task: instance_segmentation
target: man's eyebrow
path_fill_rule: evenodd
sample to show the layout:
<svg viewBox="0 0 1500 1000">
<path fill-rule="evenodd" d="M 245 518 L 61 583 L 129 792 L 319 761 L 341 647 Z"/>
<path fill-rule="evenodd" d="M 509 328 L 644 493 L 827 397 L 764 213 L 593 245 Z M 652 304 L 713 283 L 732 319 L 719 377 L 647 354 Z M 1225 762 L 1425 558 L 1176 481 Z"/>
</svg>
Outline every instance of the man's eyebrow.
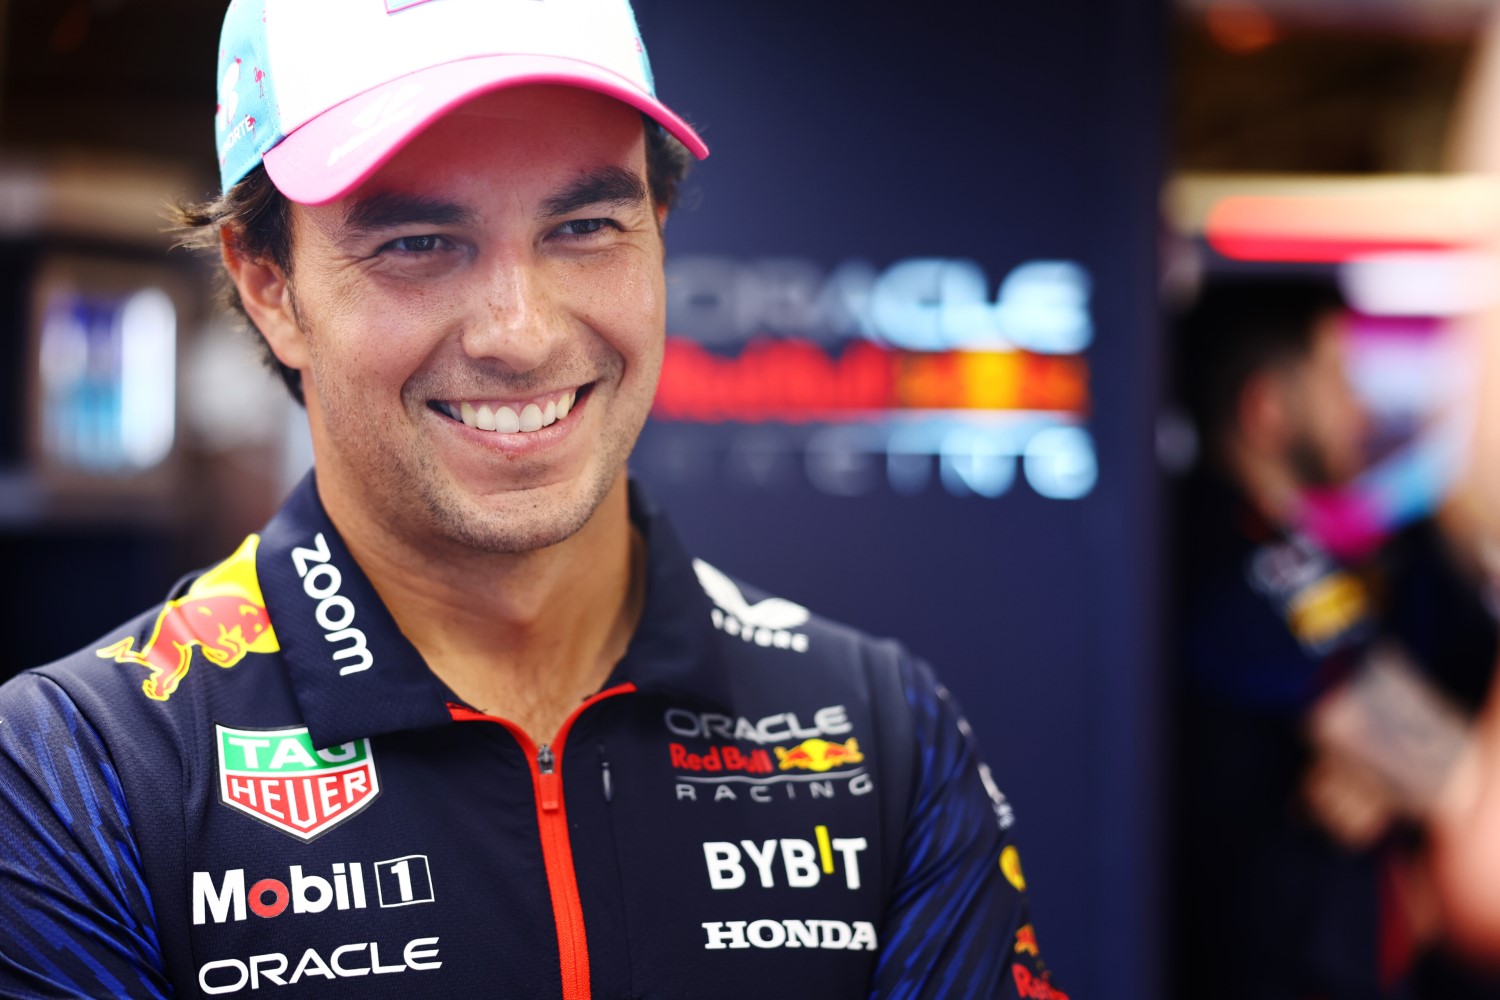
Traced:
<svg viewBox="0 0 1500 1000">
<path fill-rule="evenodd" d="M 476 217 L 472 211 L 460 205 L 433 197 L 409 193 L 383 192 L 356 199 L 346 210 L 344 222 L 345 235 L 353 235 L 413 224 L 440 226 L 464 225 L 473 222 Z"/>
<path fill-rule="evenodd" d="M 582 175 L 561 191 L 543 201 L 542 210 L 546 217 L 562 216 L 592 205 L 605 204 L 636 204 L 646 200 L 647 194 L 643 180 L 636 174 L 620 166 L 607 166 Z"/>
</svg>

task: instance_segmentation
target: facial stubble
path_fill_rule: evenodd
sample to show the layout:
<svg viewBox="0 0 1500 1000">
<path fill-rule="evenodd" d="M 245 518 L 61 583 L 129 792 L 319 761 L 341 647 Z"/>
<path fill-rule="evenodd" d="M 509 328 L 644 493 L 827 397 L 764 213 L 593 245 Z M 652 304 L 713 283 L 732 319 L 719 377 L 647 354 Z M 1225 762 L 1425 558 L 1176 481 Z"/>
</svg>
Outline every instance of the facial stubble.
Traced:
<svg viewBox="0 0 1500 1000">
<path fill-rule="evenodd" d="M 559 544 L 580 531 L 596 513 L 624 471 L 629 455 L 644 425 L 649 405 L 640 407 L 638 416 L 623 420 L 631 408 L 605 422 L 594 460 L 588 463 L 576 488 L 523 487 L 472 499 L 453 482 L 418 428 L 434 417 L 427 405 L 433 394 L 424 386 L 433 379 L 414 376 L 403 385 L 400 414 L 369 406 L 368 397 L 340 377 L 341 366 L 325 360 L 322 339 L 291 291 L 292 311 L 308 345 L 311 378 L 330 444 L 361 494 L 356 500 L 393 538 L 425 550 L 447 547 L 484 554 L 521 555 Z M 515 388 L 504 395 L 527 395 L 529 385 L 558 383 L 551 371 L 586 369 L 596 374 L 596 387 L 622 387 L 625 362 L 616 352 L 604 348 L 581 364 L 548 361 L 546 368 L 509 379 Z M 371 454 L 369 442 L 404 439 L 411 443 L 397 455 Z M 382 434 L 376 420 L 401 420 L 402 426 Z M 588 405 L 604 405 L 610 400 L 593 398 Z M 485 499 L 504 496 L 500 504 L 485 503 Z M 492 374 L 486 384 L 496 384 Z"/>
</svg>

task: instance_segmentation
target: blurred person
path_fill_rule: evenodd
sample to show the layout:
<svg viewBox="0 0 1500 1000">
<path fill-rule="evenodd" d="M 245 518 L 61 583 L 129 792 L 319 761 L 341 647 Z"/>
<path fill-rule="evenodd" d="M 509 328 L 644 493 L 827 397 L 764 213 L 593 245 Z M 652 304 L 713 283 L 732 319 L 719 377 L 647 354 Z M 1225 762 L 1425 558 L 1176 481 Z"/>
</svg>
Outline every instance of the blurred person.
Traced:
<svg viewBox="0 0 1500 1000">
<path fill-rule="evenodd" d="M 1310 526 L 1327 520 L 1324 499 L 1348 488 L 1368 465 L 1371 423 L 1346 374 L 1343 305 L 1336 291 L 1322 280 L 1281 278 L 1210 284 L 1177 327 L 1177 380 L 1199 433 L 1200 463 L 1178 497 L 1176 608 L 1179 656 L 1177 777 L 1178 983 L 1180 994 L 1266 998 L 1496 995 L 1429 951 L 1441 935 L 1421 850 L 1403 823 L 1408 807 L 1366 763 L 1307 730 L 1314 708 L 1363 673 L 1377 648 L 1418 691 L 1441 690 L 1472 706 L 1483 696 L 1496 648 L 1495 628 L 1476 582 L 1463 574 L 1431 519 L 1410 523 L 1367 553 L 1335 555 Z"/>
<path fill-rule="evenodd" d="M 1423 816 L 1430 830 L 1433 846 L 1433 889 L 1443 920 L 1456 944 L 1488 965 L 1500 965 L 1500 694 L 1492 694 L 1465 748 Z"/>
<path fill-rule="evenodd" d="M 1426 797 L 1417 810 L 1432 836 L 1435 891 L 1444 920 L 1455 942 L 1485 963 L 1500 967 L 1500 688 L 1493 688 L 1468 739 L 1447 770 L 1434 772 L 1435 793 Z M 1500 536 L 1500 389 L 1500 312 L 1492 309 L 1474 318 L 1473 355 L 1479 375 L 1475 400 L 1475 431 L 1463 497 L 1470 505 L 1493 581 L 1495 572 L 1495 539 Z M 1497 16 L 1485 43 L 1477 95 L 1471 93 L 1472 112 L 1500 113 L 1500 20 Z M 1494 142 L 1495 126 L 1491 123 L 1480 141 Z"/>
<path fill-rule="evenodd" d="M 1006 804 L 951 700 L 928 668 L 893 642 L 877 641 L 740 583 L 682 551 L 664 517 L 627 477 L 626 460 L 651 406 L 664 344 L 663 223 L 699 136 L 660 101 L 626 0 L 237 0 L 228 8 L 219 60 L 220 199 L 184 210 L 191 241 L 220 253 L 234 296 L 309 419 L 316 466 L 269 524 L 222 563 L 187 579 L 161 604 L 71 657 L 24 674 L 0 690 L 0 993 L 13 996 L 181 996 L 286 987 L 289 996 L 1061 997 L 1040 962 Z"/>
<path fill-rule="evenodd" d="M 1463 750 L 1421 812 L 1432 839 L 1434 885 L 1443 918 L 1455 942 L 1489 965 L 1500 966 L 1500 689 L 1493 689 Z M 1472 401 L 1474 432 L 1462 494 L 1475 523 L 1492 580 L 1496 570 L 1495 541 L 1500 538 L 1500 306 L 1491 294 L 1489 306 L 1470 318 L 1472 358 L 1478 375 Z M 1500 246 L 1500 221 L 1496 217 L 1494 200 L 1500 188 L 1500 8 L 1493 12 L 1477 40 L 1473 61 L 1452 120 L 1448 166 L 1456 171 L 1489 179 L 1489 201 L 1476 201 L 1470 211 L 1477 217 L 1487 217 L 1495 228 L 1490 235 L 1491 265 Z"/>
</svg>

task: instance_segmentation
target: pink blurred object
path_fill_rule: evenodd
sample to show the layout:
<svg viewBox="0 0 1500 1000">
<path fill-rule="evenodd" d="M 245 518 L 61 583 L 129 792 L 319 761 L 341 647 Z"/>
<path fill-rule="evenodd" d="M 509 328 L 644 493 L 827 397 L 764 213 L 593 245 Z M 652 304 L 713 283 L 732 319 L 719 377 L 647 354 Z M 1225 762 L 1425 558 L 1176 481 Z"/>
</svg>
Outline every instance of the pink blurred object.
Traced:
<svg viewBox="0 0 1500 1000">
<path fill-rule="evenodd" d="M 1359 561 L 1373 553 L 1388 537 L 1391 525 L 1376 501 L 1362 493 L 1350 490 L 1309 490 L 1304 493 L 1297 520 L 1301 530 L 1333 556 L 1346 561 Z"/>
</svg>

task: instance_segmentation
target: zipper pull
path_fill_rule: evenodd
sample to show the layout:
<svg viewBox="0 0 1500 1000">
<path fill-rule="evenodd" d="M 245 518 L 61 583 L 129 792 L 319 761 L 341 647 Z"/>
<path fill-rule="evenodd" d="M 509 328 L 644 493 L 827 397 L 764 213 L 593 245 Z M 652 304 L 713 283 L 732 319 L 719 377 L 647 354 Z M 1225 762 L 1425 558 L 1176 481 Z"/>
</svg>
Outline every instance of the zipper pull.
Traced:
<svg viewBox="0 0 1500 1000">
<path fill-rule="evenodd" d="M 559 807 L 559 780 L 555 770 L 555 758 L 549 744 L 542 744 L 538 749 L 537 758 L 540 775 L 539 790 L 542 809 L 548 812 L 556 811 Z"/>
<path fill-rule="evenodd" d="M 604 754 L 604 747 L 600 744 L 599 751 L 603 797 L 606 803 L 612 802 L 612 781 L 609 763 Z"/>
</svg>

